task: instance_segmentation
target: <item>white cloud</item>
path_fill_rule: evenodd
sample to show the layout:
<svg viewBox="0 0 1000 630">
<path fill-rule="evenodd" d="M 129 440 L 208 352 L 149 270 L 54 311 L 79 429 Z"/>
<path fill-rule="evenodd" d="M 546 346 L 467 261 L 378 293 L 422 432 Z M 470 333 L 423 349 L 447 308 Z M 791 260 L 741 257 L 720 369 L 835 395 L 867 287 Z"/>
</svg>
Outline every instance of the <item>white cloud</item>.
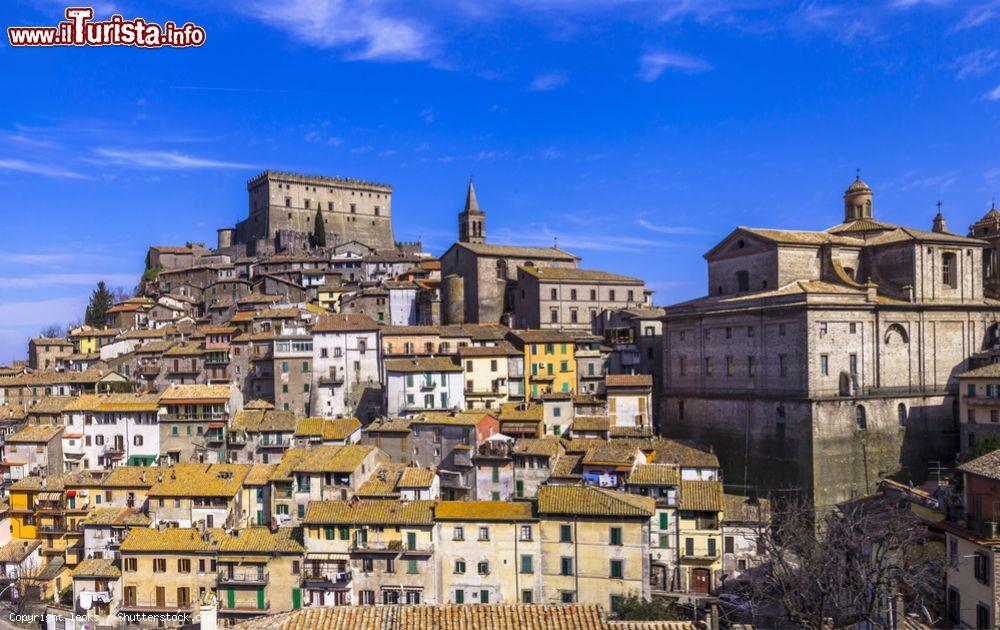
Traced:
<svg viewBox="0 0 1000 630">
<path fill-rule="evenodd" d="M 55 298 L 35 301 L 8 302 L 0 301 L 0 320 L 7 326 L 36 326 L 40 328 L 47 323 L 55 321 L 67 321 L 81 315 L 88 298 L 85 296 Z"/>
<path fill-rule="evenodd" d="M 788 25 L 794 30 L 818 31 L 829 33 L 840 42 L 847 44 L 852 43 L 861 38 L 875 35 L 874 12 L 858 11 L 854 7 L 814 1 L 803 3 L 791 17 Z"/>
<path fill-rule="evenodd" d="M 390 14 L 388 3 L 375 0 L 356 2 L 345 0 L 263 0 L 248 4 L 249 14 L 270 25 L 288 32 L 303 43 L 325 49 L 343 49 L 347 58 L 369 60 L 429 60 L 433 53 L 433 46 L 429 30 L 415 20 Z"/>
<path fill-rule="evenodd" d="M 955 27 L 955 30 L 961 30 L 975 28 L 979 27 L 991 21 L 1000 17 L 1000 0 L 993 0 L 970 8 Z"/>
<path fill-rule="evenodd" d="M 568 78 L 564 72 L 545 72 L 537 75 L 528 86 L 529 90 L 539 92 L 550 91 L 558 88 L 566 84 Z"/>
<path fill-rule="evenodd" d="M 426 108 L 421 111 L 419 115 L 421 119 L 425 122 L 429 124 L 435 120 L 436 116 L 436 112 L 431 108 Z"/>
<path fill-rule="evenodd" d="M 995 101 L 1000 100 L 1000 84 L 998 86 L 983 96 L 986 100 Z"/>
<path fill-rule="evenodd" d="M 908 9 L 925 5 L 940 7 L 949 5 L 952 0 L 891 0 L 889 3 L 890 8 L 901 9 Z"/>
<path fill-rule="evenodd" d="M 103 280 L 110 286 L 124 285 L 129 286 L 134 285 L 138 279 L 136 275 L 132 274 L 66 273 L 60 274 L 42 274 L 17 277 L 0 277 L 0 289 L 28 289 L 38 287 L 67 286 L 89 286 L 94 285 Z"/>
<path fill-rule="evenodd" d="M 998 54 L 996 50 L 992 49 L 980 49 L 963 55 L 958 58 L 954 64 L 957 69 L 956 79 L 961 79 L 984 76 L 994 69 L 998 66 Z"/>
<path fill-rule="evenodd" d="M 712 66 L 705 60 L 679 53 L 662 51 L 646 53 L 639 60 L 640 67 L 639 76 L 644 81 L 655 81 L 664 71 L 671 69 L 689 73 L 699 73 L 711 70 Z"/>
<path fill-rule="evenodd" d="M 105 162 L 125 167 L 174 170 L 179 169 L 229 169 L 254 168 L 253 164 L 224 161 L 187 155 L 175 152 L 163 151 L 100 148 L 94 150 L 94 154 L 102 158 Z"/>
<path fill-rule="evenodd" d="M 673 235 L 698 235 L 708 233 L 697 228 L 682 226 L 667 226 L 655 224 L 644 219 L 638 219 L 637 222 L 641 227 L 654 232 Z"/>
<path fill-rule="evenodd" d="M 0 171 L 14 171 L 47 177 L 70 179 L 86 179 L 86 176 L 77 172 L 59 167 L 16 159 L 6 159 L 0 158 Z"/>
</svg>

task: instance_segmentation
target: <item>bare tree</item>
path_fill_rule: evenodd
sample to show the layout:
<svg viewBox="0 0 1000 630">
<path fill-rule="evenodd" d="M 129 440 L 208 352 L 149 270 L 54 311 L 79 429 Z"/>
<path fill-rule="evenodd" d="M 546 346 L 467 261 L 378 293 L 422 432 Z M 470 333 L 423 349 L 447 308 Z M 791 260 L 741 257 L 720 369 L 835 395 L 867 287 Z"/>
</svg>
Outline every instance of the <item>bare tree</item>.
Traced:
<svg viewBox="0 0 1000 630">
<path fill-rule="evenodd" d="M 130 298 L 134 297 L 136 291 L 120 286 L 112 289 L 113 304 L 118 304 Z"/>
<path fill-rule="evenodd" d="M 749 614 L 759 622 L 767 616 L 776 624 L 816 629 L 845 628 L 864 622 L 875 628 L 891 628 L 895 601 L 902 596 L 910 610 L 935 609 L 944 590 L 941 582 L 943 559 L 933 545 L 927 544 L 931 539 L 926 523 L 892 498 L 878 495 L 838 506 L 823 516 L 818 516 L 810 504 L 802 500 L 789 502 L 775 511 L 772 525 L 758 533 L 766 558 L 754 575 L 728 588 L 745 598 Z"/>
<path fill-rule="evenodd" d="M 39 336 L 43 338 L 55 338 L 63 336 L 64 330 L 57 324 L 49 324 L 40 331 Z"/>
</svg>

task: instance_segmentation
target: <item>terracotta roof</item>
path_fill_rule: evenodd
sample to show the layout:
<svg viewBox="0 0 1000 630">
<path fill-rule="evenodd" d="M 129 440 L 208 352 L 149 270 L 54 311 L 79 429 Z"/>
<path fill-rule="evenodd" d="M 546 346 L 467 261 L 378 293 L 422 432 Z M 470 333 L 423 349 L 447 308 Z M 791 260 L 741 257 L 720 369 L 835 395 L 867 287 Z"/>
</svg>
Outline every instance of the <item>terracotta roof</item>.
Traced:
<svg viewBox="0 0 1000 630">
<path fill-rule="evenodd" d="M 582 459 L 582 455 L 576 454 L 563 454 L 558 456 L 552 470 L 550 478 L 563 479 L 577 479 L 582 478 L 582 474 L 579 468 L 579 465 Z"/>
<path fill-rule="evenodd" d="M 162 354 L 175 346 L 177 342 L 172 340 L 162 340 L 158 341 L 152 341 L 144 343 L 136 348 L 135 352 L 138 354 Z"/>
<path fill-rule="evenodd" d="M 360 499 L 352 501 L 312 501 L 308 504 L 303 524 L 346 524 L 417 525 L 433 525 L 433 511 L 434 501 L 403 501 L 392 499 Z"/>
<path fill-rule="evenodd" d="M 169 402 L 191 400 L 209 400 L 228 401 L 232 393 L 232 387 L 228 385 L 172 385 L 163 393 L 160 400 L 161 404 L 165 404 Z"/>
<path fill-rule="evenodd" d="M 244 405 L 244 410 L 270 409 L 274 409 L 274 405 L 266 400 L 256 399 L 251 401 Z"/>
<path fill-rule="evenodd" d="M 538 489 L 538 514 L 576 515 L 583 516 L 634 517 L 650 518 L 655 512 L 655 499 L 587 486 L 543 486 Z"/>
<path fill-rule="evenodd" d="M 509 402 L 501 404 L 498 419 L 502 421 L 524 421 L 526 420 L 539 421 L 543 420 L 543 405 L 536 403 Z"/>
<path fill-rule="evenodd" d="M 47 415 L 60 414 L 63 410 L 77 399 L 71 397 L 61 396 L 47 396 L 40 399 L 32 405 L 26 411 L 30 414 L 40 414 Z"/>
<path fill-rule="evenodd" d="M 558 455 L 563 449 L 559 438 L 544 438 L 534 439 L 526 438 L 517 440 L 512 450 L 513 455 L 539 456 L 552 457 Z"/>
<path fill-rule="evenodd" d="M 608 441 L 598 443 L 589 448 L 583 458 L 583 465 L 598 465 L 631 466 L 639 452 L 639 448 L 628 441 Z"/>
<path fill-rule="evenodd" d="M 85 578 L 89 577 L 104 578 L 118 578 L 121 574 L 120 570 L 109 559 L 89 558 L 79 563 L 71 572 L 71 576 L 75 578 Z"/>
<path fill-rule="evenodd" d="M 454 247 L 461 247 L 479 255 L 519 258 L 550 260 L 575 261 L 580 258 L 556 247 L 549 248 L 506 245 L 463 243 L 455 243 Z"/>
<path fill-rule="evenodd" d="M 718 512 L 723 510 L 723 487 L 721 481 L 699 480 L 682 480 L 680 492 L 680 508 L 686 510 Z"/>
<path fill-rule="evenodd" d="M 269 409 L 265 410 L 252 409 L 245 409 L 236 413 L 230 421 L 230 430 L 243 430 L 249 432 L 291 432 L 296 430 L 297 420 L 293 412 L 286 410 Z"/>
<path fill-rule="evenodd" d="M 337 332 L 360 331 L 373 331 L 378 330 L 379 326 L 372 318 L 367 315 L 359 313 L 340 313 L 336 314 L 326 315 L 320 317 L 318 322 L 313 327 L 313 332 Z"/>
<path fill-rule="evenodd" d="M 208 529 L 203 533 L 194 528 L 169 528 L 159 529 L 150 527 L 148 528 L 132 528 L 122 542 L 120 548 L 121 553 L 148 552 L 216 552 L 224 535 L 223 529 Z"/>
<path fill-rule="evenodd" d="M 595 432 L 608 431 L 610 426 L 610 418 L 606 416 L 585 416 L 577 415 L 572 422 L 572 430 L 575 432 Z"/>
<path fill-rule="evenodd" d="M 6 443 L 46 443 L 61 434 L 63 430 L 63 426 L 39 425 L 29 425 L 4 439 Z"/>
<path fill-rule="evenodd" d="M 484 521 L 521 521 L 534 519 L 532 503 L 524 501 L 438 501 L 434 513 L 435 520 Z"/>
<path fill-rule="evenodd" d="M 640 464 L 635 466 L 628 478 L 628 483 L 636 485 L 678 485 L 680 482 L 680 472 L 678 466 L 671 464 Z"/>
<path fill-rule="evenodd" d="M 409 359 L 392 359 L 384 361 L 384 368 L 386 372 L 420 373 L 429 372 L 462 372 L 462 367 L 450 358 L 446 357 L 420 357 Z"/>
<path fill-rule="evenodd" d="M 957 470 L 973 474 L 992 479 L 1000 480 L 1000 449 L 998 449 L 960 465 Z"/>
<path fill-rule="evenodd" d="M 268 527 L 252 527 L 244 529 L 233 530 L 222 538 L 218 549 L 220 553 L 234 554 L 247 553 L 286 553 L 299 554 L 303 553 L 303 548 L 292 536 L 292 528 L 281 528 L 274 534 Z"/>
<path fill-rule="evenodd" d="M 556 330 L 538 329 L 533 329 L 529 330 L 513 330 L 508 334 L 526 344 L 539 343 L 564 343 L 571 344 L 575 343 L 574 337 L 568 333 Z"/>
<path fill-rule="evenodd" d="M 360 421 L 356 418 L 302 418 L 297 421 L 294 436 L 299 437 L 318 437 L 323 440 L 334 441 L 341 441 L 346 439 L 361 427 Z"/>
<path fill-rule="evenodd" d="M 200 342 L 186 342 L 172 347 L 163 353 L 164 356 L 191 356 L 204 354 L 207 352 Z"/>
<path fill-rule="evenodd" d="M 364 433 L 397 433 L 410 432 L 410 426 L 414 420 L 410 418 L 385 418 L 380 420 L 377 420 L 364 429 Z"/>
<path fill-rule="evenodd" d="M 458 349 L 459 356 L 463 358 L 483 357 L 517 356 L 522 353 L 515 349 L 508 341 L 502 341 L 494 346 L 466 346 Z"/>
<path fill-rule="evenodd" d="M 652 376 L 648 374 L 610 374 L 605 377 L 605 383 L 607 387 L 652 387 Z"/>
<path fill-rule="evenodd" d="M 156 482 L 159 475 L 165 469 L 161 468 L 156 468 L 136 466 L 123 466 L 113 468 L 108 474 L 101 484 L 104 488 L 151 488 Z"/>
<path fill-rule="evenodd" d="M 431 487 L 436 476 L 435 471 L 427 468 L 408 466 L 403 469 L 397 485 L 400 488 L 427 488 Z"/>
<path fill-rule="evenodd" d="M 0 548 L 0 562 L 13 563 L 20 563 L 30 555 L 36 549 L 41 545 L 41 541 L 37 540 L 29 540 L 15 539 L 10 541 Z"/>
<path fill-rule="evenodd" d="M 457 412 L 424 412 L 412 420 L 411 425 L 416 424 L 438 425 L 461 426 L 477 426 L 489 413 L 485 411 L 461 411 Z"/>
<path fill-rule="evenodd" d="M 103 506 L 92 509 L 81 522 L 82 525 L 105 526 L 119 525 L 148 526 L 151 522 L 148 516 L 126 507 L 116 506 Z"/>
<path fill-rule="evenodd" d="M 341 446 L 331 445 L 324 445 L 312 447 L 304 451 L 304 455 L 291 465 L 290 471 L 297 473 L 324 473 L 329 472 L 352 473 L 359 467 L 367 456 L 378 448 L 373 446 L 354 444 Z M 287 451 L 285 457 L 292 451 Z M 300 449 L 292 449 L 293 452 Z"/>
<path fill-rule="evenodd" d="M 758 498 L 752 499 L 746 496 L 724 493 L 723 502 L 723 522 L 748 522 L 752 523 L 769 522 L 771 515 L 771 505 L 769 500 Z"/>
<path fill-rule="evenodd" d="M 66 407 L 66 411 L 90 411 L 123 412 L 157 411 L 160 398 L 160 394 L 139 394 L 123 393 L 117 394 L 84 395 L 78 398 Z"/>
<path fill-rule="evenodd" d="M 615 274 L 603 271 L 574 268 L 553 267 L 522 266 L 517 269 L 542 280 L 595 283 L 624 284 L 643 285 L 644 281 L 638 278 Z"/>
<path fill-rule="evenodd" d="M 460 605 L 352 606 L 310 607 L 287 613 L 262 617 L 233 626 L 241 630 L 439 630 L 450 629 L 473 630 L 630 630 L 694 630 L 695 626 L 688 622 L 651 622 L 666 625 L 646 626 L 633 624 L 650 622 L 632 622 L 631 628 L 606 621 L 606 609 L 597 605 L 563 604 L 466 604 Z"/>
<path fill-rule="evenodd" d="M 1000 378 L 1000 363 L 993 363 L 976 368 L 971 369 L 959 374 L 959 378 Z"/>
<path fill-rule="evenodd" d="M 268 464 L 256 463 L 251 465 L 250 471 L 247 475 L 243 482 L 243 486 L 259 486 L 266 485 L 270 480 L 278 464 Z"/>
<path fill-rule="evenodd" d="M 160 469 L 157 481 L 148 492 L 149 497 L 213 497 L 230 498 L 236 495 L 250 470 L 250 464 L 218 464 L 180 463 L 169 467 Z"/>
<path fill-rule="evenodd" d="M 389 463 L 380 465 L 357 490 L 356 495 L 360 497 L 383 498 L 399 496 L 397 485 L 406 464 Z"/>
</svg>

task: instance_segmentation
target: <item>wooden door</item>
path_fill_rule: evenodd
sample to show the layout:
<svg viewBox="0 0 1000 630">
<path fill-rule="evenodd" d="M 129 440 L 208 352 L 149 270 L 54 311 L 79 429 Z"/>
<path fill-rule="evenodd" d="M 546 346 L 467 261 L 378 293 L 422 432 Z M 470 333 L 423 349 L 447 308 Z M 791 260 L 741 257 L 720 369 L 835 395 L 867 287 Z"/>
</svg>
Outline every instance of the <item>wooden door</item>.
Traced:
<svg viewBox="0 0 1000 630">
<path fill-rule="evenodd" d="M 691 570 L 692 582 L 692 589 L 694 592 L 707 594 L 709 592 L 710 584 L 709 585 L 710 577 L 709 570 L 704 568 L 696 568 Z"/>
<path fill-rule="evenodd" d="M 157 607 L 165 607 L 165 587 L 157 586 L 155 590 L 155 594 L 156 604 Z"/>
</svg>

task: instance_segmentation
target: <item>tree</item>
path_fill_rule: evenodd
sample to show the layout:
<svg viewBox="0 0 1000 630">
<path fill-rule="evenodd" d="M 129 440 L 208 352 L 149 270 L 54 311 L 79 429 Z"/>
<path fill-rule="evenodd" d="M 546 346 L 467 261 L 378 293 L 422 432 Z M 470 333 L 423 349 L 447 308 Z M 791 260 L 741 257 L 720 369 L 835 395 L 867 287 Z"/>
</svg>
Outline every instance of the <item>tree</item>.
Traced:
<svg viewBox="0 0 1000 630">
<path fill-rule="evenodd" d="M 39 336 L 43 338 L 54 338 L 61 337 L 64 333 L 63 329 L 57 324 L 49 324 L 40 331 Z"/>
<path fill-rule="evenodd" d="M 767 627 L 782 626 L 820 629 L 862 626 L 890 628 L 890 610 L 896 597 L 905 592 L 907 608 L 918 611 L 925 607 L 932 610 L 938 605 L 942 591 L 943 560 L 934 547 L 927 524 L 895 499 L 880 494 L 838 506 L 820 517 L 807 501 L 793 500 L 774 512 L 773 525 L 758 532 L 759 542 L 765 553 L 765 560 L 753 577 L 726 589 L 745 600 L 756 625 Z M 765 622 L 765 615 L 777 618 Z"/>
<path fill-rule="evenodd" d="M 86 309 L 85 318 L 85 323 L 95 328 L 105 328 L 107 324 L 107 317 L 108 309 L 112 306 L 114 298 L 113 294 L 107 287 L 105 281 L 99 281 L 90 298 L 90 301 Z"/>
<path fill-rule="evenodd" d="M 317 207 L 314 223 L 314 231 L 313 235 L 314 239 L 314 243 L 316 247 L 326 247 L 326 240 L 325 223 L 321 213 L 321 209 Z"/>
<path fill-rule="evenodd" d="M 678 609 L 663 599 L 655 598 L 648 601 L 634 595 L 630 595 L 621 602 L 615 612 L 615 618 L 619 620 L 638 621 L 658 621 L 662 620 L 675 621 L 689 620 L 689 616 L 685 615 Z"/>
<path fill-rule="evenodd" d="M 967 460 L 972 460 L 992 452 L 1000 448 L 1000 434 L 986 434 L 984 435 L 977 435 L 974 447 L 968 455 Z"/>
<path fill-rule="evenodd" d="M 124 301 L 135 296 L 134 291 L 120 286 L 112 290 L 113 298 L 113 303 L 116 304 Z"/>
</svg>

